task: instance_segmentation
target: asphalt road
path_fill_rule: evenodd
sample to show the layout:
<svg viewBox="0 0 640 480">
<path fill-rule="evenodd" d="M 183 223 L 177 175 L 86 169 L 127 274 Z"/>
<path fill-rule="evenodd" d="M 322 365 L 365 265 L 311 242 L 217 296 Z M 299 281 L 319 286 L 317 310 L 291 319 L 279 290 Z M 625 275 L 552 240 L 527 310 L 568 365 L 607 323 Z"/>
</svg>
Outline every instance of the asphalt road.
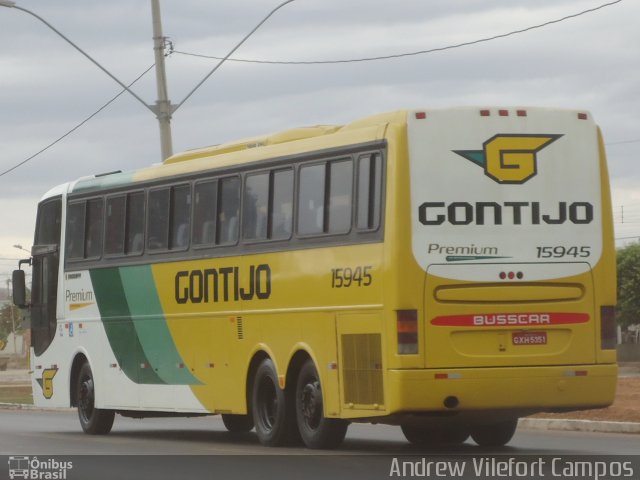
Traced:
<svg viewBox="0 0 640 480">
<path fill-rule="evenodd" d="M 136 420 L 117 416 L 112 432 L 105 436 L 90 436 L 82 434 L 75 411 L 67 410 L 50 411 L 34 410 L 0 410 L 0 455 L 224 455 L 275 455 L 376 454 L 399 455 L 445 454 L 574 455 L 637 455 L 640 451 L 640 435 L 524 430 L 520 429 L 508 446 L 497 449 L 481 449 L 470 440 L 461 446 L 427 450 L 407 444 L 399 428 L 385 425 L 352 424 L 342 448 L 337 452 L 315 451 L 304 448 L 267 448 L 260 445 L 254 433 L 232 434 L 226 431 L 219 417 L 210 417 Z"/>
<path fill-rule="evenodd" d="M 456 448 L 425 449 L 415 447 L 406 442 L 399 428 L 381 425 L 353 424 L 341 449 L 334 451 L 314 451 L 303 448 L 267 448 L 260 445 L 254 433 L 229 434 L 218 417 L 203 417 L 187 419 L 154 419 L 136 420 L 117 417 L 111 434 L 104 436 L 89 436 L 82 433 L 74 410 L 0 410 L 0 478 L 11 478 L 17 464 L 30 466 L 25 478 L 62 478 L 68 480 L 146 480 L 202 479 L 247 480 L 293 479 L 308 480 L 368 480 L 396 478 L 461 478 L 470 479 L 517 478 L 546 479 L 551 478 L 614 478 L 562 470 L 579 464 L 581 468 L 603 468 L 615 473 L 631 473 L 632 478 L 640 478 L 640 435 L 606 434 L 549 431 L 519 430 L 509 446 L 498 449 L 482 449 L 470 441 Z M 497 476 L 488 470 L 476 470 L 481 463 L 500 462 L 507 473 Z M 507 470 L 518 467 L 525 475 L 515 475 Z M 60 469 L 60 465 L 69 465 L 69 470 Z M 454 472 L 447 468 L 463 469 Z"/>
</svg>

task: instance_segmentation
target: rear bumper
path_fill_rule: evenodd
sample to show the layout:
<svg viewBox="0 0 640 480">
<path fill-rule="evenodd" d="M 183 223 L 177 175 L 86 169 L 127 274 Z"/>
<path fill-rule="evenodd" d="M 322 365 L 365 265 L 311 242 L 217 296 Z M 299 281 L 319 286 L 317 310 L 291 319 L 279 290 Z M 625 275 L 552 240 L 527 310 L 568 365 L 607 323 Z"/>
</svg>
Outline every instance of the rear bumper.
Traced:
<svg viewBox="0 0 640 480">
<path fill-rule="evenodd" d="M 600 365 L 549 366 L 541 367 L 469 368 L 456 369 L 388 370 L 387 375 L 387 414 L 423 412 L 456 412 L 484 410 L 525 410 L 529 412 L 568 409 L 583 409 L 607 406 L 614 401 L 618 370 L 616 364 Z M 458 400 L 455 408 L 445 408 L 445 399 L 450 399 L 447 403 L 451 406 L 451 396 Z"/>
</svg>

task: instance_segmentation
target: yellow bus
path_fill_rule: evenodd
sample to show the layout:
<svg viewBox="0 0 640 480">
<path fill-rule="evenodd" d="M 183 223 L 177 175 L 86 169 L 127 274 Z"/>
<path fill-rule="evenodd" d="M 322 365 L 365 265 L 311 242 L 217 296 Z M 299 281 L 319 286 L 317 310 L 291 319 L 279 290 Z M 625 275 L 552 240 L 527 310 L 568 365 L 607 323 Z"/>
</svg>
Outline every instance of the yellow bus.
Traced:
<svg viewBox="0 0 640 480">
<path fill-rule="evenodd" d="M 302 128 L 174 155 L 162 164 L 132 172 L 98 175 L 55 187 L 40 201 L 32 256 L 31 323 L 34 403 L 44 407 L 77 407 L 82 430 L 92 435 L 109 433 L 116 413 L 129 417 L 220 415 L 229 431 L 255 431 L 262 445 L 302 444 L 314 449 L 338 447 L 352 421 L 399 425 L 410 443 L 462 443 L 470 437 L 480 445 L 504 445 L 513 437 L 518 418 L 529 414 L 601 407 L 613 402 L 617 375 L 614 312 L 616 281 L 610 196 L 605 155 L 600 132 L 588 111 L 496 107 L 409 110 L 371 116 L 347 125 Z M 25 307 L 24 272 L 14 272 L 14 300 Z"/>
</svg>

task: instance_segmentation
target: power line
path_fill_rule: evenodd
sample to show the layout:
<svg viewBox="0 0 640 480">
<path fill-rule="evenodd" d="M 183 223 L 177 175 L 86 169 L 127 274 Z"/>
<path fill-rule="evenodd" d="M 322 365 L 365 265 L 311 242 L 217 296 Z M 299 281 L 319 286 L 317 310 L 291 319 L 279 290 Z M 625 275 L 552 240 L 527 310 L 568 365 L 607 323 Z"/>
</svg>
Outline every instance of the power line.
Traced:
<svg viewBox="0 0 640 480">
<path fill-rule="evenodd" d="M 277 61 L 241 59 L 228 58 L 231 53 L 225 57 L 210 56 L 180 51 L 172 48 L 168 54 L 174 53 L 219 60 L 250 63 L 302 65 L 316 64 L 331 64 L 350 63 L 383 60 L 438 52 L 486 42 L 515 35 L 561 22 L 587 14 L 619 3 L 624 0 L 615 0 L 605 4 L 557 19 L 510 32 L 463 43 L 414 52 L 382 56 L 342 60 L 308 61 Z M 31 156 L 6 170 L 0 172 L 0 178 L 32 160 L 58 143 L 85 124 L 106 108 L 124 93 L 154 67 L 154 63 L 116 95 L 101 107 L 70 130 Z M 634 143 L 640 140 L 632 140 L 628 141 L 616 142 L 609 145 L 625 143 Z"/>
<path fill-rule="evenodd" d="M 0 173 L 0 177 L 5 175 L 22 166 L 46 151 L 58 143 L 85 124 L 106 108 L 118 98 L 127 91 L 127 89 L 133 85 L 139 80 L 155 66 L 155 62 L 126 87 L 97 110 L 67 132 L 40 150 L 31 156 L 8 169 Z"/>
<path fill-rule="evenodd" d="M 413 52 L 371 57 L 337 60 L 303 61 L 282 61 L 253 59 L 231 58 L 225 60 L 243 63 L 293 65 L 339 64 L 385 60 L 420 55 L 444 51 L 473 45 L 507 37 L 523 33 L 555 24 L 587 14 L 621 2 L 624 0 L 614 0 L 614 1 L 600 5 L 596 7 L 539 24 L 506 33 L 496 35 L 462 43 Z M 183 55 L 220 60 L 225 57 L 212 56 L 181 51 L 175 49 L 171 52 Z"/>
<path fill-rule="evenodd" d="M 640 139 L 636 139 L 634 140 L 627 140 L 614 142 L 606 143 L 604 144 L 608 146 L 625 144 L 638 143 L 640 142 Z"/>
</svg>

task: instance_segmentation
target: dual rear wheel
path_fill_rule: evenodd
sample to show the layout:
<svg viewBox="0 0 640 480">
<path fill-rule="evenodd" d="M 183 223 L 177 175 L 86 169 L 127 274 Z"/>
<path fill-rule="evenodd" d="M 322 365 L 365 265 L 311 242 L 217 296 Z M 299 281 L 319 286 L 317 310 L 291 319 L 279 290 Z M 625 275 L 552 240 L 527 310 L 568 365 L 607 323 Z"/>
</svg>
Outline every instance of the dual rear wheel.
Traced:
<svg viewBox="0 0 640 480">
<path fill-rule="evenodd" d="M 304 443 L 308 448 L 321 449 L 335 448 L 342 442 L 346 434 L 348 424 L 345 420 L 326 418 L 324 413 L 321 382 L 314 364 L 310 359 L 305 362 L 299 372 L 295 385 L 285 389 L 280 388 L 277 373 L 271 359 L 264 359 L 256 371 L 252 391 L 251 407 L 257 435 L 262 444 L 270 446 Z"/>
<path fill-rule="evenodd" d="M 511 440 L 516 430 L 518 420 L 515 418 L 499 422 L 476 426 L 469 430 L 462 427 L 439 427 L 435 428 L 410 425 L 402 425 L 401 428 L 405 436 L 410 443 L 420 445 L 431 446 L 454 445 L 464 443 L 470 436 L 479 446 L 488 447 L 496 447 L 505 445 Z"/>
<path fill-rule="evenodd" d="M 309 358 L 303 365 L 298 375 L 294 388 L 282 389 L 279 384 L 277 372 L 271 359 L 264 359 L 255 373 L 251 399 L 252 415 L 223 415 L 222 419 L 227 429 L 232 432 L 248 432 L 255 426 L 257 436 L 262 444 L 269 446 L 304 443 L 308 448 L 319 449 L 335 448 L 344 440 L 348 426 L 348 421 L 324 417 L 324 412 L 321 382 L 314 364 Z M 80 369 L 76 384 L 76 400 L 80 424 L 85 433 L 97 435 L 109 433 L 113 425 L 115 411 L 95 408 L 95 387 L 92 372 L 88 363 L 84 363 Z M 469 438 L 469 431 L 458 428 L 428 428 L 403 424 L 402 431 L 409 442 L 421 445 L 450 445 L 463 443 Z M 479 446 L 501 446 L 511 441 L 517 426 L 517 418 L 475 427 L 470 432 L 471 437 Z"/>
</svg>

